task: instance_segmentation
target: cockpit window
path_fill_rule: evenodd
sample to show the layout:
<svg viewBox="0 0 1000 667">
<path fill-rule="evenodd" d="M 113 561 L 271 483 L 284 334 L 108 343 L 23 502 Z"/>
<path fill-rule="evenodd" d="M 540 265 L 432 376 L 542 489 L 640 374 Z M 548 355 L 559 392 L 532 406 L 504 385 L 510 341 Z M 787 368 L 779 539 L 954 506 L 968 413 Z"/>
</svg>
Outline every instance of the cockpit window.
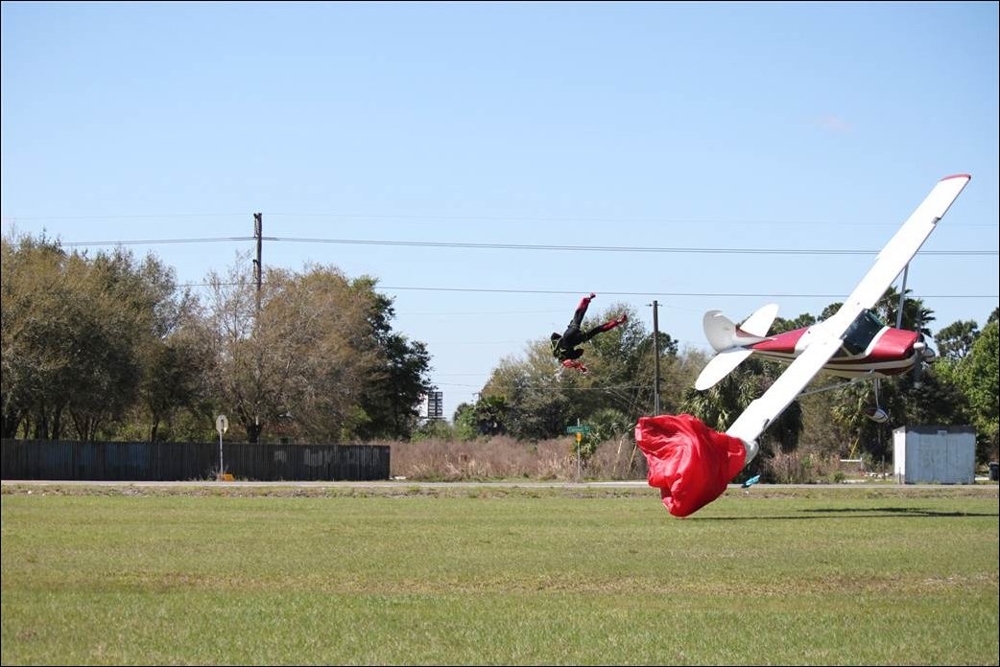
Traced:
<svg viewBox="0 0 1000 667">
<path fill-rule="evenodd" d="M 843 347 L 852 355 L 858 355 L 863 353 L 877 334 L 886 326 L 874 312 L 866 309 L 860 313 L 844 334 L 843 341 Z"/>
</svg>

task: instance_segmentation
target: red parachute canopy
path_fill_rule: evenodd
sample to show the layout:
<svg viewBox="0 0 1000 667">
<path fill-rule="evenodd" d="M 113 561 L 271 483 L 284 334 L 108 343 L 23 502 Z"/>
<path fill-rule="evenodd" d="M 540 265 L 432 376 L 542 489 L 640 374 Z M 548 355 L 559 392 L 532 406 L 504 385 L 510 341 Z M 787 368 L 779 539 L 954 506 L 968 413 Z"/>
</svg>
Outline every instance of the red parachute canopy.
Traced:
<svg viewBox="0 0 1000 667">
<path fill-rule="evenodd" d="M 687 516 L 719 497 L 726 489 L 728 484 L 740 471 L 745 463 L 746 449 L 742 440 L 713 430 L 691 414 L 640 417 L 635 429 L 636 443 L 646 457 L 648 465 L 648 484 L 660 488 L 663 504 L 672 515 L 679 517 Z"/>
</svg>

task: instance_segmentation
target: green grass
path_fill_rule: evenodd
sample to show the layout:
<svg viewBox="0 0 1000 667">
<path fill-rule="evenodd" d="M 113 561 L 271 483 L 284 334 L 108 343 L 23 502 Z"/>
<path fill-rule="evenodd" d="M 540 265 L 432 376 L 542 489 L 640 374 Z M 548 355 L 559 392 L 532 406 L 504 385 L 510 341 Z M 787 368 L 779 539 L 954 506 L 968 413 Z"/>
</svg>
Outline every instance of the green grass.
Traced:
<svg viewBox="0 0 1000 667">
<path fill-rule="evenodd" d="M 183 489 L 4 486 L 2 500 L 2 664 L 745 664 L 998 664 L 998 498 L 995 486 L 938 489 L 906 487 L 729 490 L 723 497 L 684 520 L 668 515 L 654 489 L 518 488 L 264 489 L 216 487 Z"/>
</svg>

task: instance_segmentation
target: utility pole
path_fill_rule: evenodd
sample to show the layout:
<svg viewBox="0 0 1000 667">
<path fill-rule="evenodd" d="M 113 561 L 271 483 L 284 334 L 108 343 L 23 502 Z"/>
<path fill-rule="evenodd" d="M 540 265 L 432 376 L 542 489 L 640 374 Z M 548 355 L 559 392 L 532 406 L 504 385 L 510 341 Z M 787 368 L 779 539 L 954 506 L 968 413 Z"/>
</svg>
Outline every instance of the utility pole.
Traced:
<svg viewBox="0 0 1000 667">
<path fill-rule="evenodd" d="M 653 311 L 653 343 L 654 365 L 654 415 L 659 415 L 661 410 L 660 399 L 660 365 L 658 319 L 658 303 L 655 299 L 652 303 Z"/>
<path fill-rule="evenodd" d="M 260 302 L 262 279 L 262 213 L 258 212 L 254 214 L 254 234 L 256 241 L 256 258 L 253 263 L 254 269 L 254 277 L 256 285 L 256 300 L 257 314 L 259 315 L 261 300 Z"/>
<path fill-rule="evenodd" d="M 260 444 L 259 406 L 261 393 L 260 380 L 260 374 L 262 363 L 262 351 L 260 347 L 260 341 L 258 337 L 261 306 L 262 264 L 262 213 L 258 212 L 253 214 L 254 220 L 254 234 L 256 241 L 256 257 L 253 262 L 254 279 L 256 284 L 256 308 L 254 326 L 255 345 L 257 350 L 256 385 L 254 425 L 254 444 Z"/>
</svg>

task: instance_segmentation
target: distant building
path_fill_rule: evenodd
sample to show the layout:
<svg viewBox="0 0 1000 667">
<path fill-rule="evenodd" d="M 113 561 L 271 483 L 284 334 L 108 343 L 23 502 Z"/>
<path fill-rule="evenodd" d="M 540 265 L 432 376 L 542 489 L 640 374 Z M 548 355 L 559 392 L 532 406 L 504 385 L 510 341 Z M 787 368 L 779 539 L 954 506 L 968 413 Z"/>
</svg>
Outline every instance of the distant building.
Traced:
<svg viewBox="0 0 1000 667">
<path fill-rule="evenodd" d="M 894 454 L 894 473 L 899 483 L 973 484 L 975 463 L 975 430 L 970 426 L 910 426 L 896 428 L 893 432 Z"/>
<path fill-rule="evenodd" d="M 444 418 L 443 399 L 443 392 L 439 391 L 432 391 L 423 396 L 421 400 L 420 417 L 429 420 Z"/>
</svg>

